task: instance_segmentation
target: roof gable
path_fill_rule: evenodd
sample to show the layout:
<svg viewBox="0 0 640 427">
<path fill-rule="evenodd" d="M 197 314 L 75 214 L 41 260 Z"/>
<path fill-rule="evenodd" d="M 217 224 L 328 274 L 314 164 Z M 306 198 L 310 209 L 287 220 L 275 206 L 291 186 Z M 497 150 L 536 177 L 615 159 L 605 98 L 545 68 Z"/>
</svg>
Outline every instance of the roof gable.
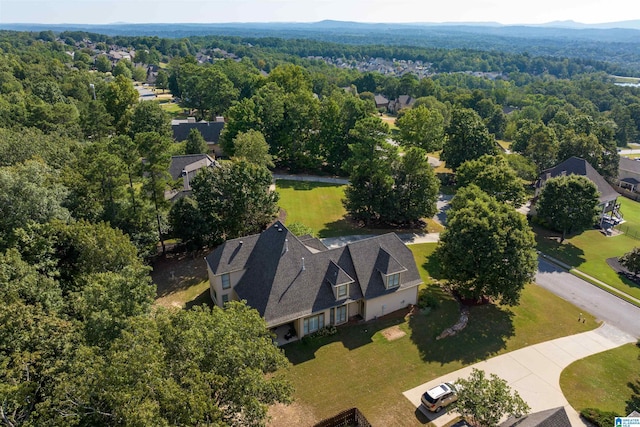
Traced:
<svg viewBox="0 0 640 427">
<path fill-rule="evenodd" d="M 175 180 L 179 178 L 183 175 L 183 172 L 190 172 L 214 164 L 214 160 L 206 154 L 192 154 L 188 155 L 172 156 L 169 168 L 169 172 L 173 179 Z"/>
<path fill-rule="evenodd" d="M 239 298 L 247 300 L 248 304 L 257 309 L 269 324 L 280 324 L 325 309 L 364 298 L 372 298 L 422 283 L 411 252 L 394 233 L 362 240 L 336 249 L 313 250 L 307 246 L 307 239 L 303 242 L 278 221 L 260 234 L 229 240 L 209 254 L 206 259 L 213 274 L 217 275 L 234 271 L 245 271 L 234 288 Z M 392 272 L 403 271 L 404 275 L 400 288 L 387 290 L 379 269 Z M 348 289 L 348 296 L 337 301 L 331 285 L 337 285 L 353 283 Z"/>
<path fill-rule="evenodd" d="M 620 157 L 619 162 L 619 170 L 622 171 L 627 171 L 636 174 L 640 174 L 640 161 L 631 159 L 624 157 Z"/>
<path fill-rule="evenodd" d="M 549 177 L 555 177 L 574 174 L 575 175 L 585 176 L 595 183 L 600 194 L 599 197 L 600 202 L 602 203 L 614 200 L 619 196 L 618 192 L 612 188 L 610 184 L 584 159 L 573 156 L 552 168 L 542 171 L 541 178 L 545 180 Z"/>
</svg>

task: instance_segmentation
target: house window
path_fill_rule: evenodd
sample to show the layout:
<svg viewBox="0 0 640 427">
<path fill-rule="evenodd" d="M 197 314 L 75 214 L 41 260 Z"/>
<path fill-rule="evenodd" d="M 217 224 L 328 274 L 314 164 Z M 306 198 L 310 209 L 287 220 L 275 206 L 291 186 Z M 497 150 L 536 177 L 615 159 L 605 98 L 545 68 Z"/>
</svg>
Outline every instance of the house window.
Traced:
<svg viewBox="0 0 640 427">
<path fill-rule="evenodd" d="M 221 276 L 222 285 L 222 289 L 229 289 L 231 285 L 230 284 L 230 275 L 227 273 Z"/>
<path fill-rule="evenodd" d="M 336 287 L 336 291 L 337 299 L 343 298 L 347 296 L 348 292 L 348 286 L 347 284 L 343 284 Z"/>
<path fill-rule="evenodd" d="M 390 275 L 389 275 L 387 279 L 387 288 L 394 288 L 399 286 L 399 282 L 400 274 L 398 273 Z"/>
<path fill-rule="evenodd" d="M 335 324 L 339 324 L 344 323 L 347 321 L 347 307 L 345 304 L 344 306 L 338 307 L 336 308 L 335 313 Z"/>
<path fill-rule="evenodd" d="M 303 324 L 303 329 L 305 335 L 315 332 L 324 327 L 324 313 L 314 316 L 309 317 L 304 319 Z"/>
<path fill-rule="evenodd" d="M 229 295 L 227 294 L 223 294 L 222 297 L 222 303 L 224 304 L 228 302 L 229 300 Z"/>
</svg>

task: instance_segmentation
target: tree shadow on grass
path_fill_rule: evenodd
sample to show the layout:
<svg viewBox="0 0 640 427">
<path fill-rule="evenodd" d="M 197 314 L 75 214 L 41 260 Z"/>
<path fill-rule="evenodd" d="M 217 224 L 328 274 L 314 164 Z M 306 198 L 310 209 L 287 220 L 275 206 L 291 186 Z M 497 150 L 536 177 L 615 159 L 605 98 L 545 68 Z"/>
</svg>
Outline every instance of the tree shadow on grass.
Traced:
<svg viewBox="0 0 640 427">
<path fill-rule="evenodd" d="M 566 240 L 560 244 L 560 235 L 538 226 L 533 226 L 538 250 L 571 266 L 576 267 L 580 265 L 586 261 L 584 251 Z"/>
<path fill-rule="evenodd" d="M 210 294 L 209 288 L 207 288 L 194 299 L 186 303 L 184 309 L 188 310 L 196 306 L 205 305 L 209 307 L 213 307 L 214 305 L 213 301 Z"/>
<path fill-rule="evenodd" d="M 430 277 L 436 280 L 441 280 L 445 278 L 443 276 L 440 262 L 436 253 L 435 252 L 426 257 L 426 261 L 422 264 L 422 268 L 429 273 Z"/>
<path fill-rule="evenodd" d="M 325 224 L 323 229 L 321 229 L 318 233 L 319 238 L 332 237 L 336 237 L 350 235 L 369 234 L 373 234 L 376 232 L 367 228 L 358 226 L 353 220 L 345 217 Z"/>
<path fill-rule="evenodd" d="M 606 263 L 615 271 L 623 282 L 630 287 L 635 288 L 640 288 L 640 276 L 634 274 L 626 268 L 619 263 L 618 257 L 612 257 L 606 259 Z"/>
<path fill-rule="evenodd" d="M 509 310 L 490 304 L 479 306 L 470 307 L 468 324 L 465 329 L 455 335 L 439 340 L 435 339 L 446 329 L 453 326 L 458 320 L 459 313 L 455 302 L 451 302 L 429 314 L 412 316 L 409 322 L 411 339 L 417 347 L 423 360 L 427 362 L 438 362 L 442 364 L 458 361 L 464 364 L 471 364 L 488 358 L 505 349 L 509 338 L 514 336 L 513 313 Z"/>
<path fill-rule="evenodd" d="M 632 393 L 631 397 L 626 401 L 626 414 L 630 414 L 631 412 L 636 411 L 640 412 L 640 380 L 636 380 L 634 383 L 630 382 L 626 385 L 631 389 Z"/>
<path fill-rule="evenodd" d="M 303 337 L 300 341 L 292 342 L 281 347 L 284 351 L 286 356 L 293 365 L 296 365 L 314 359 L 316 351 L 324 346 L 332 343 L 339 342 L 350 351 L 369 344 L 373 343 L 373 336 L 378 332 L 391 326 L 399 324 L 403 321 L 403 317 L 392 317 L 394 318 L 382 319 L 366 322 L 360 322 L 348 325 L 338 327 L 336 334 L 330 336 L 320 337 Z"/>
<path fill-rule="evenodd" d="M 308 181 L 284 180 L 278 179 L 276 183 L 276 188 L 283 189 L 290 189 L 298 191 L 307 191 L 312 190 L 316 188 L 323 187 L 335 187 L 343 185 L 343 184 L 328 183 Z"/>
</svg>

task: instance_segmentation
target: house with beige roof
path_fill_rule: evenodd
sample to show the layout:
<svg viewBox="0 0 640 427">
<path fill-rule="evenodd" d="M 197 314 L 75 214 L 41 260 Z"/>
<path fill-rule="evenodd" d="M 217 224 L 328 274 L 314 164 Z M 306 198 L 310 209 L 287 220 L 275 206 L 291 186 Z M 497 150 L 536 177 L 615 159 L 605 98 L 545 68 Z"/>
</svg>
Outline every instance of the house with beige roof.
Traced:
<svg viewBox="0 0 640 427">
<path fill-rule="evenodd" d="M 285 325 L 299 337 L 314 333 L 326 326 L 343 324 L 353 318 L 371 320 L 417 303 L 418 287 L 422 282 L 412 253 L 394 232 L 361 240 L 330 250 L 319 240 L 308 235 L 297 237 L 278 221 L 261 233 L 227 241 L 205 257 L 208 270 L 211 296 L 215 304 L 221 307 L 230 300 L 246 300 L 248 305 L 258 310 L 271 329 Z"/>
</svg>

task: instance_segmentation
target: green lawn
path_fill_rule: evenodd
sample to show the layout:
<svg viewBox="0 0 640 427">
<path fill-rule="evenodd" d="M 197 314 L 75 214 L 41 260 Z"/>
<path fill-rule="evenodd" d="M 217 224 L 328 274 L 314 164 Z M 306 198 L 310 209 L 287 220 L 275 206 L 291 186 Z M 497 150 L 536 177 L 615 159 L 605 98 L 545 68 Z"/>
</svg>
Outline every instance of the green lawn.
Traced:
<svg viewBox="0 0 640 427">
<path fill-rule="evenodd" d="M 620 416 L 626 416 L 631 410 L 627 405 L 628 401 L 635 395 L 636 410 L 640 410 L 640 366 L 640 348 L 633 344 L 628 344 L 618 348 L 587 357 L 572 364 L 562 372 L 560 380 L 561 387 L 570 404 L 578 411 L 587 408 L 596 408 L 601 410 L 614 412 Z"/>
<path fill-rule="evenodd" d="M 341 327 L 337 335 L 286 345 L 284 349 L 292 364 L 286 375 L 294 383 L 296 403 L 318 420 L 325 418 L 350 407 L 357 406 L 373 425 L 423 425 L 426 421 L 402 394 L 403 391 L 462 367 L 502 353 L 543 341 L 592 329 L 597 325 L 591 316 L 585 325 L 577 322 L 579 309 L 534 284 L 525 287 L 519 307 L 488 306 L 471 307 L 469 325 L 459 335 L 441 340 L 435 340 L 442 331 L 456 322 L 459 314 L 457 303 L 435 286 L 425 288 L 441 300 L 440 307 L 427 314 L 418 314 L 406 320 L 401 317 L 381 319 L 375 322 Z M 431 284 L 431 276 L 437 276 L 438 269 L 434 261 L 426 258 L 434 251 L 435 244 L 410 245 L 423 279 Z M 380 331 L 395 325 L 407 334 L 403 338 L 388 342 Z"/>
<path fill-rule="evenodd" d="M 353 226 L 350 222 L 345 219 L 346 211 L 342 203 L 346 186 L 322 183 L 279 180 L 275 183 L 280 197 L 279 205 L 286 213 L 286 224 L 299 222 L 313 229 L 314 233 L 317 237 L 331 237 L 350 234 L 366 234 L 366 232 Z"/>
<path fill-rule="evenodd" d="M 621 197 L 617 200 L 621 205 L 621 210 L 626 222 L 619 227 L 624 233 L 620 235 L 608 237 L 597 230 L 588 230 L 576 236 L 571 236 L 561 244 L 557 241 L 558 233 L 553 233 L 540 227 L 533 227 L 537 237 L 538 249 L 578 269 L 583 272 L 596 278 L 636 298 L 640 298 L 640 287 L 627 279 L 618 275 L 606 262 L 606 258 L 618 257 L 640 245 L 640 203 Z"/>
</svg>

